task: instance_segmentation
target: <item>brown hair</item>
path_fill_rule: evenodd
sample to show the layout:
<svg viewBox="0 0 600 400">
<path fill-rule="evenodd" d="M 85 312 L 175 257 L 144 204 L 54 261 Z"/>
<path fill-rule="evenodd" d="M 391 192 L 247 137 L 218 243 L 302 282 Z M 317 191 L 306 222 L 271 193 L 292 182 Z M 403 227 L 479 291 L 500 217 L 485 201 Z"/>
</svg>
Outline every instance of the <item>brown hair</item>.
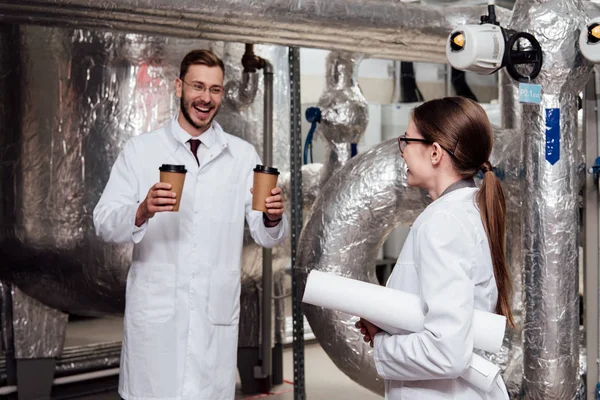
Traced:
<svg viewBox="0 0 600 400">
<path fill-rule="evenodd" d="M 480 105 L 469 99 L 462 97 L 447 97 L 426 102 L 412 110 L 412 119 L 420 134 L 427 140 L 437 143 L 452 154 L 450 158 L 457 172 L 464 178 L 474 177 L 479 171 L 483 172 L 482 183 L 476 197 L 483 224 L 488 238 L 498 292 L 498 300 L 496 306 L 496 312 L 506 317 L 509 324 L 515 326 L 510 306 L 510 298 L 512 294 L 512 284 L 505 257 L 505 200 L 503 191 L 499 181 L 493 171 L 489 159 L 493 144 L 492 128 L 486 113 Z"/>
<path fill-rule="evenodd" d="M 199 50 L 193 50 L 186 54 L 181 63 L 180 69 L 180 73 L 179 78 L 183 79 L 187 73 L 188 70 L 191 65 L 205 65 L 209 67 L 219 67 L 224 75 L 224 64 L 222 60 L 215 54 L 211 50 L 201 49 Z"/>
</svg>

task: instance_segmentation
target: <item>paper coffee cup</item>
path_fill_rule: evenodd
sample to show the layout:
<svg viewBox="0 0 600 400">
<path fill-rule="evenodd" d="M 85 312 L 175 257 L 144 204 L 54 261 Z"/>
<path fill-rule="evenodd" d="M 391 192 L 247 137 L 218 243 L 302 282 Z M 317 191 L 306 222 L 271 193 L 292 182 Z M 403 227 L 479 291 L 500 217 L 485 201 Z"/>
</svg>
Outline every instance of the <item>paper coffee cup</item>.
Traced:
<svg viewBox="0 0 600 400">
<path fill-rule="evenodd" d="M 280 173 L 276 168 L 260 165 L 256 165 L 253 171 L 254 171 L 253 194 L 252 209 L 258 211 L 267 212 L 266 203 L 266 198 L 271 197 L 271 190 L 277 186 L 278 177 Z"/>
<path fill-rule="evenodd" d="M 164 164 L 159 168 L 160 174 L 160 183 L 167 183 L 171 184 L 171 191 L 176 193 L 176 202 L 173 206 L 173 210 L 171 211 L 177 212 L 179 208 L 181 197 L 184 185 L 185 178 L 187 171 L 184 165 L 178 165 Z"/>
</svg>

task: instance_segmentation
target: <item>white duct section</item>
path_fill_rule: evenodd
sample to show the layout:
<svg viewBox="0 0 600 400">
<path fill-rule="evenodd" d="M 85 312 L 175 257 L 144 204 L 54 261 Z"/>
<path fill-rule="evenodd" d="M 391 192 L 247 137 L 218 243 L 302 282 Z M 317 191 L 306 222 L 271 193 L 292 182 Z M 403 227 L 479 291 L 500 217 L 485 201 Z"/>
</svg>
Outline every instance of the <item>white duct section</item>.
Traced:
<svg viewBox="0 0 600 400">
<path fill-rule="evenodd" d="M 32 0 L 0 0 L 0 22 L 67 26 L 71 28 L 96 28 L 202 39 L 252 43 L 266 43 L 361 53 L 373 57 L 417 61 L 446 62 L 444 42 L 449 31 L 458 24 L 478 23 L 480 15 L 485 13 L 485 5 L 462 7 L 442 7 L 394 1 L 368 0 L 271 0 L 265 1 L 229 0 L 184 0 L 175 2 L 169 0 Z M 509 20 L 509 11 L 498 8 L 497 13 L 500 21 Z"/>
</svg>

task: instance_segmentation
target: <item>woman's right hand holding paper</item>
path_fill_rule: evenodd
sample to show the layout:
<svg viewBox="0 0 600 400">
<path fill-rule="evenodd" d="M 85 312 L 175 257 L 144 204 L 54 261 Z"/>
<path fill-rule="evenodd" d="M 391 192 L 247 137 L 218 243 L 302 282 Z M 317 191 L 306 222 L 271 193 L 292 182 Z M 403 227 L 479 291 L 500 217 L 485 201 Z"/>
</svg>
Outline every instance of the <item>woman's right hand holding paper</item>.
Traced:
<svg viewBox="0 0 600 400">
<path fill-rule="evenodd" d="M 361 333 L 364 337 L 364 341 L 371 344 L 369 345 L 373 348 L 373 342 L 374 336 L 378 333 L 382 331 L 379 327 L 362 318 L 356 322 L 355 327 L 360 330 Z"/>
</svg>

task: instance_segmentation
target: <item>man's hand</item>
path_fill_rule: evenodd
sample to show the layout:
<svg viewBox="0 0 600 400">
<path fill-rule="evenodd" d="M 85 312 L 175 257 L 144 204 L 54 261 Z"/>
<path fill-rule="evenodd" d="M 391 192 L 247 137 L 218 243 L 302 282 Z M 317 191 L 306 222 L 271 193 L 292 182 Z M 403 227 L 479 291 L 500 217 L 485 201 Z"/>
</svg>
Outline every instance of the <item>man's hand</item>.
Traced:
<svg viewBox="0 0 600 400">
<path fill-rule="evenodd" d="M 370 343 L 370 346 L 373 347 L 373 341 L 376 334 L 382 331 L 380 328 L 366 320 L 361 318 L 360 320 L 356 322 L 355 327 L 359 329 L 361 333 L 364 337 L 364 341 Z"/>
<path fill-rule="evenodd" d="M 267 212 L 265 215 L 269 221 L 276 222 L 280 221 L 284 212 L 284 203 L 282 195 L 281 197 L 282 190 L 278 187 L 271 190 L 271 197 L 267 197 L 265 201 L 266 203 Z M 251 188 L 251 192 L 253 195 L 253 188 Z M 268 226 L 276 226 L 276 224 Z"/>
<path fill-rule="evenodd" d="M 176 202 L 176 193 L 170 191 L 172 184 L 159 182 L 151 187 L 145 199 L 138 208 L 136 215 L 135 225 L 138 227 L 154 216 L 156 212 L 173 211 L 173 206 Z"/>
</svg>

